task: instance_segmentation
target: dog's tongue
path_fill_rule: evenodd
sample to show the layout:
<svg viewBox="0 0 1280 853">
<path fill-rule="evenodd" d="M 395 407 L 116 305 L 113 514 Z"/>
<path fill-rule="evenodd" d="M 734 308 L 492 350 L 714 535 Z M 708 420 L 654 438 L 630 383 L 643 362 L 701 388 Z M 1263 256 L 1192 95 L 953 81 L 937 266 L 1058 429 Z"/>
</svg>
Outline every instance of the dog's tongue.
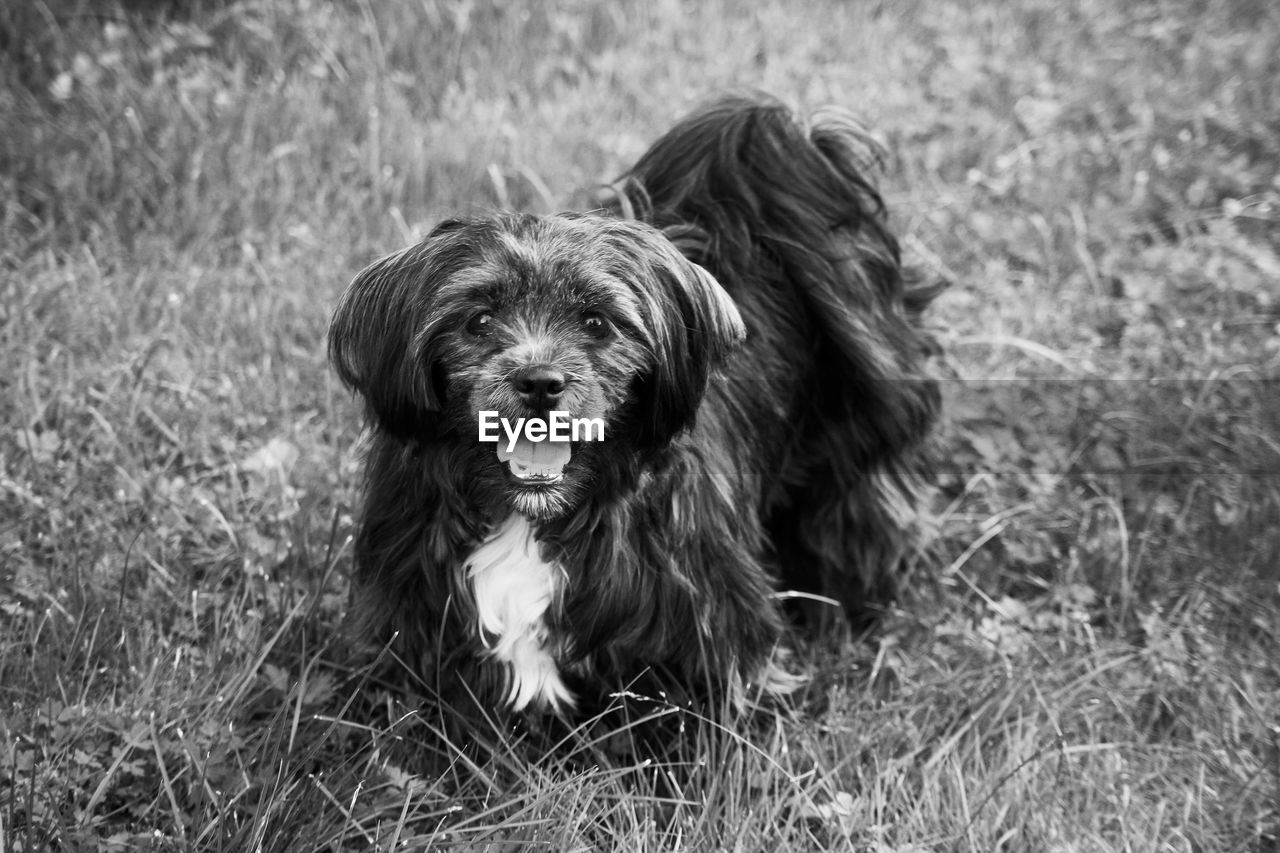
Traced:
<svg viewBox="0 0 1280 853">
<path fill-rule="evenodd" d="M 571 448 L 569 442 L 544 440 L 540 442 L 531 441 L 523 437 L 518 438 L 513 449 L 508 451 L 506 444 L 500 443 L 497 450 L 499 460 L 508 464 L 508 468 L 513 475 L 522 481 L 553 482 L 558 481 L 571 457 Z"/>
</svg>

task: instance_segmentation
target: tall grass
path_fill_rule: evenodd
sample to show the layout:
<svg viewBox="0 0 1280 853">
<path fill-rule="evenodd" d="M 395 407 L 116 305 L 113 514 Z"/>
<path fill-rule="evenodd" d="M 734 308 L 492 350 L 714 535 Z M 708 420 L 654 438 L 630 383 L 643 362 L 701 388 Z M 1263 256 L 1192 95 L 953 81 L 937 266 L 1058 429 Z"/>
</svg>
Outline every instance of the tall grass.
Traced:
<svg viewBox="0 0 1280 853">
<path fill-rule="evenodd" d="M 1280 395 L 1280 12 L 1264 0 L 905 2 L 895 4 L 449 0 L 131 3 L 43 2 L 0 5 L 0 766 L 0 849 L 309 850 L 426 849 L 1275 850 L 1280 829 L 1280 570 Z M 451 740 L 429 702 L 351 665 L 340 632 L 358 463 L 358 412 L 323 364 L 324 325 L 339 288 L 370 258 L 414 238 L 445 214 L 508 207 L 543 212 L 585 204 L 588 188 L 619 173 L 671 121 L 711 93 L 760 87 L 804 108 L 835 102 L 860 112 L 896 155 L 886 193 L 912 262 L 953 282 L 932 316 L 948 348 L 948 419 L 941 431 L 933 567 L 871 642 L 834 637 L 797 652 L 816 678 L 802 702 L 716 727 L 668 707 L 670 745 L 647 764 L 619 732 L 583 730 L 553 751 L 529 734 L 493 730 L 479 752 Z"/>
</svg>

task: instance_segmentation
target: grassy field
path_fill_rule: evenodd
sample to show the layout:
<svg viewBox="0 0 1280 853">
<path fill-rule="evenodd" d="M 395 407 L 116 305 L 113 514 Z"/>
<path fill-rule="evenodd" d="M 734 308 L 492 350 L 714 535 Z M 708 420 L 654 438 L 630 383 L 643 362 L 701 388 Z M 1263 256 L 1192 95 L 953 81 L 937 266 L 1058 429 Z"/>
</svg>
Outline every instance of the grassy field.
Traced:
<svg viewBox="0 0 1280 853">
<path fill-rule="evenodd" d="M 49 0 L 0 7 L 0 850 L 455 850 L 1280 851 L 1280 374 L 1280 7 L 1268 0 L 943 0 L 929 3 L 422 0 L 401 2 L 294 0 L 127 5 Z M 717 91 L 761 88 L 805 109 L 835 102 L 859 112 L 895 154 L 886 194 L 911 261 L 953 283 L 930 317 L 948 349 L 948 406 L 928 568 L 873 641 L 838 640 L 797 654 L 816 675 L 805 701 L 721 728 L 691 725 L 667 762 L 645 762 L 591 738 L 541 754 L 514 740 L 483 757 L 441 746 L 430 706 L 348 668 L 340 637 L 358 461 L 359 411 L 324 365 L 324 330 L 335 296 L 360 266 L 456 211 L 572 208 L 590 187 L 615 175 L 676 117 Z"/>
</svg>

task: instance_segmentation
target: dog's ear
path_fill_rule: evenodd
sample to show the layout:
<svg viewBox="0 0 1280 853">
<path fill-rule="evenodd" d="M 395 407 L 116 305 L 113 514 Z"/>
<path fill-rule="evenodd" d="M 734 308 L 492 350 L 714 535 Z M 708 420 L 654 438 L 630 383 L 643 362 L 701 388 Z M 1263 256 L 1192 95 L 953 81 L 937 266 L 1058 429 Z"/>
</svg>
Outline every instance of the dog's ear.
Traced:
<svg viewBox="0 0 1280 853">
<path fill-rule="evenodd" d="M 374 262 L 355 277 L 340 298 L 331 321 L 328 346 L 329 358 L 342 382 L 363 397 L 369 412 L 383 430 L 404 439 L 420 438 L 432 431 L 444 404 L 442 383 L 425 333 L 431 317 L 435 293 L 459 265 L 460 247 L 457 235 L 469 225 L 466 220 L 443 221 L 419 243 Z"/>
<path fill-rule="evenodd" d="M 638 440 L 642 446 L 661 446 L 692 425 L 712 371 L 745 339 L 743 320 L 731 296 L 705 269 L 684 257 L 663 233 L 639 222 L 621 221 L 609 224 L 609 241 L 629 269 L 614 271 L 625 279 L 629 279 L 650 321 L 649 333 L 654 363 L 651 371 L 639 381 Z"/>
</svg>

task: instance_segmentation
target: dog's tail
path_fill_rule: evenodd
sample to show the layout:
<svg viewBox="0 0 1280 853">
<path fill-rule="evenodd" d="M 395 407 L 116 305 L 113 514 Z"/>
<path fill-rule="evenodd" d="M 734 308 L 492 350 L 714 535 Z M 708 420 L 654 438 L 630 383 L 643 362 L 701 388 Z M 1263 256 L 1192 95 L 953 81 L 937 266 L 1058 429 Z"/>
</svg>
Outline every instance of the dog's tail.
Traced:
<svg viewBox="0 0 1280 853">
<path fill-rule="evenodd" d="M 816 113 L 806 126 L 783 105 L 764 96 L 726 98 L 684 119 L 650 148 L 627 175 L 611 187 L 613 212 L 659 226 L 688 257 L 707 269 L 741 302 L 744 288 L 775 288 L 784 283 L 796 289 L 809 320 L 825 376 L 820 377 L 826 417 L 855 426 L 853 451 L 867 468 L 919 442 L 933 421 L 938 405 L 936 384 L 925 380 L 920 371 L 924 357 L 937 348 L 918 326 L 920 313 L 945 286 L 903 272 L 898 244 L 887 225 L 884 204 L 874 182 L 883 169 L 884 151 L 848 113 L 833 108 Z"/>
<path fill-rule="evenodd" d="M 759 381 L 752 372 L 768 368 L 774 381 L 785 382 L 799 406 L 788 414 L 793 429 L 778 470 L 782 496 L 772 503 L 765 518 L 786 585 L 839 598 L 859 627 L 894 595 L 904 572 L 915 563 L 923 530 L 919 508 L 920 475 L 927 470 L 928 435 L 941 405 L 938 384 L 928 374 L 928 359 L 938 348 L 919 324 L 920 313 L 943 286 L 906 275 L 876 182 L 883 163 L 883 151 L 849 114 L 828 109 L 802 124 L 784 106 L 766 98 L 727 98 L 685 119 L 659 140 L 613 188 L 612 211 L 659 226 L 686 255 L 714 275 L 739 304 L 747 329 L 746 347 L 757 349 L 734 367 L 737 381 Z M 772 366 L 794 363 L 795 374 Z"/>
</svg>

